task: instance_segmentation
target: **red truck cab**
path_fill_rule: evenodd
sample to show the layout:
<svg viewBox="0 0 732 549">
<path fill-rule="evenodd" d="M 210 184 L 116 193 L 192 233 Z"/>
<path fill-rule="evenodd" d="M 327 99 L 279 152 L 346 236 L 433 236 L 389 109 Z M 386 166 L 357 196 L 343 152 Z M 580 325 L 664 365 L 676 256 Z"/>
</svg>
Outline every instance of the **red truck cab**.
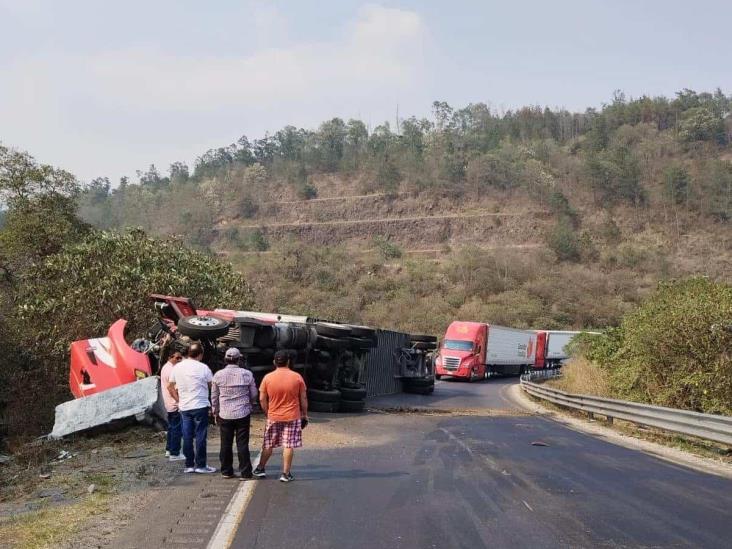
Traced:
<svg viewBox="0 0 732 549">
<path fill-rule="evenodd" d="M 470 381 L 485 378 L 487 373 L 485 355 L 486 351 L 487 327 L 485 323 L 454 321 L 449 325 L 442 342 L 436 362 L 436 378 L 439 379 L 442 375 L 466 379 Z"/>
</svg>

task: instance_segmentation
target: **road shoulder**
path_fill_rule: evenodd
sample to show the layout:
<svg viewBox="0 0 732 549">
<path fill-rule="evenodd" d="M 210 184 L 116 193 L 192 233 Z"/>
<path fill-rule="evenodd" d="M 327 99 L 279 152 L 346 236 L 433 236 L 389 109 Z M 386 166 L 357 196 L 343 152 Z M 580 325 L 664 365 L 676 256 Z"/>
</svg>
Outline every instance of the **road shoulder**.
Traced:
<svg viewBox="0 0 732 549">
<path fill-rule="evenodd" d="M 626 435 L 599 423 L 577 418 L 568 414 L 550 410 L 527 396 L 518 383 L 508 388 L 507 393 L 513 402 L 529 412 L 549 418 L 573 430 L 601 438 L 611 443 L 644 453 L 673 464 L 687 467 L 702 472 L 726 478 L 732 478 L 732 465 L 722 461 L 696 455 L 689 452 L 650 441 Z"/>
</svg>

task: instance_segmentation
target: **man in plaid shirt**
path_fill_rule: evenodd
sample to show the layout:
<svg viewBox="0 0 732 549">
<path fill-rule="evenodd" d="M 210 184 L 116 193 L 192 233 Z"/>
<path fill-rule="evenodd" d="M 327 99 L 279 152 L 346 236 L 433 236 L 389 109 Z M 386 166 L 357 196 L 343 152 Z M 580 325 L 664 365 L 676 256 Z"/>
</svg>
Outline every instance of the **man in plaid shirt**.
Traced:
<svg viewBox="0 0 732 549">
<path fill-rule="evenodd" d="M 236 442 L 241 480 L 252 479 L 252 468 L 249 449 L 250 426 L 252 406 L 252 402 L 256 402 L 258 393 L 253 375 L 249 370 L 239 367 L 239 361 L 242 355 L 236 347 L 228 348 L 225 354 L 226 367 L 216 373 L 213 377 L 211 389 L 212 412 L 220 429 L 221 447 L 220 451 L 221 471 L 223 478 L 234 478 L 232 449 L 234 438 Z"/>
</svg>

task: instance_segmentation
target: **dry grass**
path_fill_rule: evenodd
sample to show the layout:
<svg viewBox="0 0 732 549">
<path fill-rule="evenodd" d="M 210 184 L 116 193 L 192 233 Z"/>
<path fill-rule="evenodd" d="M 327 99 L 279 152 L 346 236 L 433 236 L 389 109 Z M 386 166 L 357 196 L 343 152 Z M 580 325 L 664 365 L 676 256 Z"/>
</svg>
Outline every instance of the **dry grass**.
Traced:
<svg viewBox="0 0 732 549">
<path fill-rule="evenodd" d="M 606 372 L 597 365 L 583 358 L 574 358 L 562 367 L 562 377 L 547 382 L 548 384 L 557 389 L 577 394 L 584 394 L 605 397 L 612 397 L 609 384 L 609 380 Z"/>
<path fill-rule="evenodd" d="M 74 537 L 88 522 L 91 517 L 102 514 L 108 511 L 108 504 L 110 496 L 106 494 L 93 494 L 74 504 L 54 506 L 0 522 L 0 547 L 11 547 L 21 549 L 31 549 L 56 547 L 61 543 Z"/>
</svg>

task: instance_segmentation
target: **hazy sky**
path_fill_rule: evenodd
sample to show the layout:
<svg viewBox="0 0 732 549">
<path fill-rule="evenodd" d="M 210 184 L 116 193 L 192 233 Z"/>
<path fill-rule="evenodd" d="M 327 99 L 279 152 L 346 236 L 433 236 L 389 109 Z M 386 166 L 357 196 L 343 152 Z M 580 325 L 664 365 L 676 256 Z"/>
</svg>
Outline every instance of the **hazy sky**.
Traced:
<svg viewBox="0 0 732 549">
<path fill-rule="evenodd" d="M 458 107 L 479 100 L 501 110 L 530 103 L 579 109 L 607 102 L 616 88 L 630 96 L 671 94 L 684 87 L 732 92 L 732 0 L 606 0 L 418 1 L 366 3 L 348 0 L 294 1 L 105 1 L 0 0 L 0 142 L 30 151 L 40 161 L 62 166 L 86 180 L 102 174 L 116 180 L 154 163 L 164 172 L 173 160 L 192 161 L 206 149 L 231 143 L 244 133 L 254 139 L 288 124 L 313 128 L 328 117 L 359 117 L 373 126 L 387 119 L 393 122 L 397 103 L 402 116 L 429 114 L 431 101 L 439 99 Z"/>
</svg>

